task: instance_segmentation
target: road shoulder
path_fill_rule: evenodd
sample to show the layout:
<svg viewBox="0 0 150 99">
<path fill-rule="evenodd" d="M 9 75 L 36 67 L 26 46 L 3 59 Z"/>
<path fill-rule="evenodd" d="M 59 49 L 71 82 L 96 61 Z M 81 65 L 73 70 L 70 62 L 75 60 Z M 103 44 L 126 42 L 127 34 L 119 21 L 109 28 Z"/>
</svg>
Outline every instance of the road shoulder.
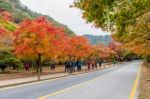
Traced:
<svg viewBox="0 0 150 99">
<path fill-rule="evenodd" d="M 141 72 L 141 76 L 139 90 L 139 94 L 138 99 L 150 99 L 150 64 L 147 64 L 147 66 L 143 64 L 142 67 Z"/>
</svg>

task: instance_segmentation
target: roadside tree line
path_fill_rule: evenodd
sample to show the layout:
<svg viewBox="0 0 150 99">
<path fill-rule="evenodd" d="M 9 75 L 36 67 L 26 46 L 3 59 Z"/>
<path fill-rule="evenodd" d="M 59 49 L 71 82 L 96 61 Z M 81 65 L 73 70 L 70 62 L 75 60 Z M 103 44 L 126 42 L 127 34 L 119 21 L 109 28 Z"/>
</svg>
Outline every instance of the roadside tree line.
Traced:
<svg viewBox="0 0 150 99">
<path fill-rule="evenodd" d="M 107 46 L 102 44 L 95 45 L 91 45 L 88 40 L 87 38 L 80 36 L 75 36 L 71 37 L 67 35 L 66 34 L 63 29 L 64 28 L 57 27 L 55 26 L 45 18 L 41 16 L 36 19 L 24 19 L 21 23 L 17 24 L 13 24 L 13 18 L 11 18 L 11 14 L 9 12 L 5 12 L 0 17 L 0 49 L 1 47 L 0 54 L 0 66 L 3 72 L 4 72 L 6 66 L 12 66 L 14 70 L 20 68 L 18 67 L 23 67 L 24 63 L 28 62 L 29 61 L 34 61 L 36 65 L 36 69 L 38 76 L 38 80 L 40 80 L 40 74 L 42 70 L 42 65 L 44 61 L 54 61 L 58 63 L 63 63 L 63 64 L 68 61 L 80 61 L 85 62 L 93 60 L 98 61 L 100 60 L 109 62 L 114 61 L 122 61 L 126 58 L 127 59 L 133 58 L 130 56 L 125 57 L 124 52 L 128 52 L 122 48 L 121 44 L 114 41 Z M 131 53 L 133 52 L 128 51 Z"/>
</svg>

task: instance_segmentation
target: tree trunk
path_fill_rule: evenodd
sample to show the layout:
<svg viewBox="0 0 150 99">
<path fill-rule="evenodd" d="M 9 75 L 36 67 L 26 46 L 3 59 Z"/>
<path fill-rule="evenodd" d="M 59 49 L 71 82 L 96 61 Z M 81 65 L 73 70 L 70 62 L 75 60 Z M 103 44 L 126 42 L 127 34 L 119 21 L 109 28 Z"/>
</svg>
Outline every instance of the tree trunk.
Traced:
<svg viewBox="0 0 150 99">
<path fill-rule="evenodd" d="M 36 61 L 37 63 L 37 72 L 38 80 L 40 81 L 41 68 L 41 55 L 39 53 L 38 58 Z"/>
</svg>

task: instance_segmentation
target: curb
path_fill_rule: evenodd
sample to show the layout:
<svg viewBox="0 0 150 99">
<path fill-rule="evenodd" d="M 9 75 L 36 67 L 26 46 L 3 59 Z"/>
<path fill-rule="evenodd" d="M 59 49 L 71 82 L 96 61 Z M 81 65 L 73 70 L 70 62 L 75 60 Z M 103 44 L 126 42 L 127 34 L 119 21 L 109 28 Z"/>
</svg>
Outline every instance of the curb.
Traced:
<svg viewBox="0 0 150 99">
<path fill-rule="evenodd" d="M 83 74 L 83 73 L 76 73 L 78 74 L 73 74 L 69 75 L 69 74 L 62 76 L 55 77 L 43 79 L 39 80 L 41 81 L 37 80 L 29 81 L 25 82 L 12 84 L 8 85 L 0 86 L 0 88 L 10 87 L 20 85 L 31 83 L 43 81 L 48 80 L 60 78 L 67 77 L 72 75 L 76 75 Z M 87 72 L 83 72 L 85 73 Z"/>
</svg>

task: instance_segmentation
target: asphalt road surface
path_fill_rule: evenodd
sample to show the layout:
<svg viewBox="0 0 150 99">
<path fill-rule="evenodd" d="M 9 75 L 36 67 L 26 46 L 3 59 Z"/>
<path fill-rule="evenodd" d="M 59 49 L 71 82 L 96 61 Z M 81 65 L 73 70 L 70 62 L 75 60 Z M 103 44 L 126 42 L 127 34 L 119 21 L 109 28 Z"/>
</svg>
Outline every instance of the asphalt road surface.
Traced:
<svg viewBox="0 0 150 99">
<path fill-rule="evenodd" d="M 125 63 L 105 69 L 97 71 L 79 75 L 67 77 L 59 79 L 44 81 L 38 83 L 34 83 L 27 85 L 19 86 L 8 89 L 2 90 L 4 89 L 0 89 L 0 99 L 128 99 L 132 89 L 134 81 L 135 81 L 138 70 L 139 65 L 140 67 L 141 61 L 132 61 L 134 62 Z"/>
</svg>

